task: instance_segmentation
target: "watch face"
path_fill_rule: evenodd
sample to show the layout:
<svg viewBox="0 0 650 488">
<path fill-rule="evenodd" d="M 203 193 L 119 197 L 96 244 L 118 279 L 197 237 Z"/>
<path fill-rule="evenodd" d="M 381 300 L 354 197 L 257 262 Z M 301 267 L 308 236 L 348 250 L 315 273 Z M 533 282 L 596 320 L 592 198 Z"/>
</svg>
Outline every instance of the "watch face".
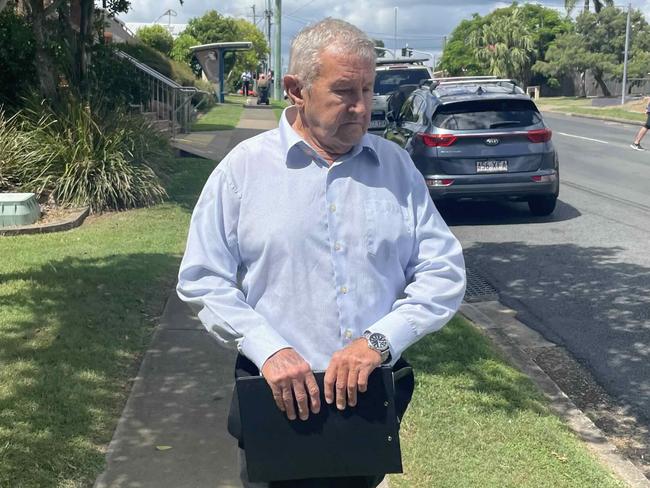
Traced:
<svg viewBox="0 0 650 488">
<path fill-rule="evenodd" d="M 377 333 L 372 333 L 368 338 L 369 342 L 374 349 L 381 351 L 388 349 L 388 343 L 387 339 L 383 334 Z"/>
</svg>

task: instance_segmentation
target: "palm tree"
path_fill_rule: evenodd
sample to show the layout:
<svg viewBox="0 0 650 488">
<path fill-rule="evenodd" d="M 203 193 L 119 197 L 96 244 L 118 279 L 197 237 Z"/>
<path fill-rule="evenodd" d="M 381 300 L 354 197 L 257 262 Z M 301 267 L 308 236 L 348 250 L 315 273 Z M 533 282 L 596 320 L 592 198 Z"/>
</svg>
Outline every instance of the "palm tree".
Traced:
<svg viewBox="0 0 650 488">
<path fill-rule="evenodd" d="M 614 6 L 614 0 L 593 0 L 593 4 L 595 12 L 599 13 L 603 7 L 608 6 Z M 565 8 L 569 14 L 575 7 L 578 0 L 565 0 Z M 584 7 L 583 11 L 590 11 L 590 0 L 584 0 Z"/>
<path fill-rule="evenodd" d="M 484 25 L 470 36 L 470 45 L 474 48 L 476 59 L 487 67 L 488 74 L 500 77 L 514 78 L 526 83 L 528 76 L 534 47 L 530 31 L 522 17 L 521 8 L 515 8 L 510 16 L 496 18 L 491 23 Z"/>
</svg>

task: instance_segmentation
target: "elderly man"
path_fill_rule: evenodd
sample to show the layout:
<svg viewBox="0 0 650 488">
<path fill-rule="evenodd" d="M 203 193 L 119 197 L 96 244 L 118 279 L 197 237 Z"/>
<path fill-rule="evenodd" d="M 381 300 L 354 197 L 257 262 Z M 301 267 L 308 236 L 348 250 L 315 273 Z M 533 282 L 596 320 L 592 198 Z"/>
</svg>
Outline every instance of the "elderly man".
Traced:
<svg viewBox="0 0 650 488">
<path fill-rule="evenodd" d="M 345 22 L 329 18 L 302 30 L 293 41 L 284 87 L 293 105 L 284 111 L 278 129 L 265 132 L 238 145 L 223 160 L 210 177 L 195 208 L 177 290 L 182 299 L 199 307 L 198 315 L 205 327 L 223 342 L 235 341 L 240 354 L 236 366 L 238 374 L 263 374 L 279 407 L 291 420 L 319 413 L 322 400 L 342 410 L 355 404 L 366 389 L 369 374 L 383 363 L 403 367 L 402 352 L 422 337 L 443 327 L 455 314 L 464 294 L 465 274 L 461 247 L 434 207 L 424 181 L 405 151 L 388 141 L 365 133 L 369 124 L 375 74 L 375 44 L 360 30 Z M 377 486 L 382 477 L 286 483 L 280 486 Z M 400 416 L 407 406 L 413 387 L 412 377 L 395 386 L 401 398 Z M 312 371 L 325 370 L 324 391 L 320 392 Z M 236 418 L 231 418 L 230 431 L 237 435 Z"/>
</svg>

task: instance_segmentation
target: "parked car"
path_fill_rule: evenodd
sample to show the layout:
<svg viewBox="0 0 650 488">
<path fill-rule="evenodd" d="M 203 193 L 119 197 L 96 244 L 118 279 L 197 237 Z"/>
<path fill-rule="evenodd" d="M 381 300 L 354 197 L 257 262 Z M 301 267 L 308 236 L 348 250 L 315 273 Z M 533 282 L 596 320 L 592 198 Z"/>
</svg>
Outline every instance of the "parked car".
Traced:
<svg viewBox="0 0 650 488">
<path fill-rule="evenodd" d="M 490 199 L 501 198 L 527 202 L 531 213 L 539 216 L 551 214 L 555 208 L 559 190 L 559 158 L 551 140 L 552 134 L 531 98 L 511 80 L 482 77 L 429 80 L 413 91 L 402 105 L 388 101 L 393 108 L 387 115 L 389 125 L 383 136 L 405 148 L 423 175 L 434 201 L 460 199 Z"/>
<path fill-rule="evenodd" d="M 377 62 L 371 119 L 369 129 L 371 133 L 381 135 L 387 126 L 386 116 L 387 110 L 387 101 L 390 95 L 402 87 L 402 92 L 408 94 L 417 87 L 422 81 L 432 78 L 428 67 L 423 64 L 428 58 L 409 57 L 396 59 L 378 59 Z"/>
</svg>

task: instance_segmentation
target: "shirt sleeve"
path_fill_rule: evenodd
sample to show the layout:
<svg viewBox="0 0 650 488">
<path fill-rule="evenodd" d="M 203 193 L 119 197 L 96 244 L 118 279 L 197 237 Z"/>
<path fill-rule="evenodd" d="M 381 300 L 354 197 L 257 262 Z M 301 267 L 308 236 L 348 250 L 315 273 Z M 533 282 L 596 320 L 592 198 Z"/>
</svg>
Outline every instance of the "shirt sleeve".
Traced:
<svg viewBox="0 0 650 488">
<path fill-rule="evenodd" d="M 460 305 L 464 296 L 466 283 L 465 266 L 461 245 L 443 220 L 432 201 L 423 178 L 419 173 L 413 176 L 414 240 L 410 259 L 405 270 L 407 284 L 402 297 L 395 301 L 390 312 L 367 329 L 370 331 L 382 333 L 386 336 L 390 344 L 391 354 L 394 363 L 408 347 L 426 335 L 440 329 L 454 316 Z"/>
<path fill-rule="evenodd" d="M 203 190 L 192 215 L 186 249 L 180 268 L 177 289 L 178 296 L 198 311 L 198 316 L 205 328 L 215 337 L 225 343 L 235 341 L 240 352 L 253 361 L 260 370 L 265 361 L 278 350 L 290 347 L 286 340 L 258 313 L 246 302 L 245 297 L 238 285 L 238 271 L 241 263 L 238 250 L 237 227 L 241 198 L 239 191 L 230 177 L 225 159 L 211 176 Z"/>
</svg>

